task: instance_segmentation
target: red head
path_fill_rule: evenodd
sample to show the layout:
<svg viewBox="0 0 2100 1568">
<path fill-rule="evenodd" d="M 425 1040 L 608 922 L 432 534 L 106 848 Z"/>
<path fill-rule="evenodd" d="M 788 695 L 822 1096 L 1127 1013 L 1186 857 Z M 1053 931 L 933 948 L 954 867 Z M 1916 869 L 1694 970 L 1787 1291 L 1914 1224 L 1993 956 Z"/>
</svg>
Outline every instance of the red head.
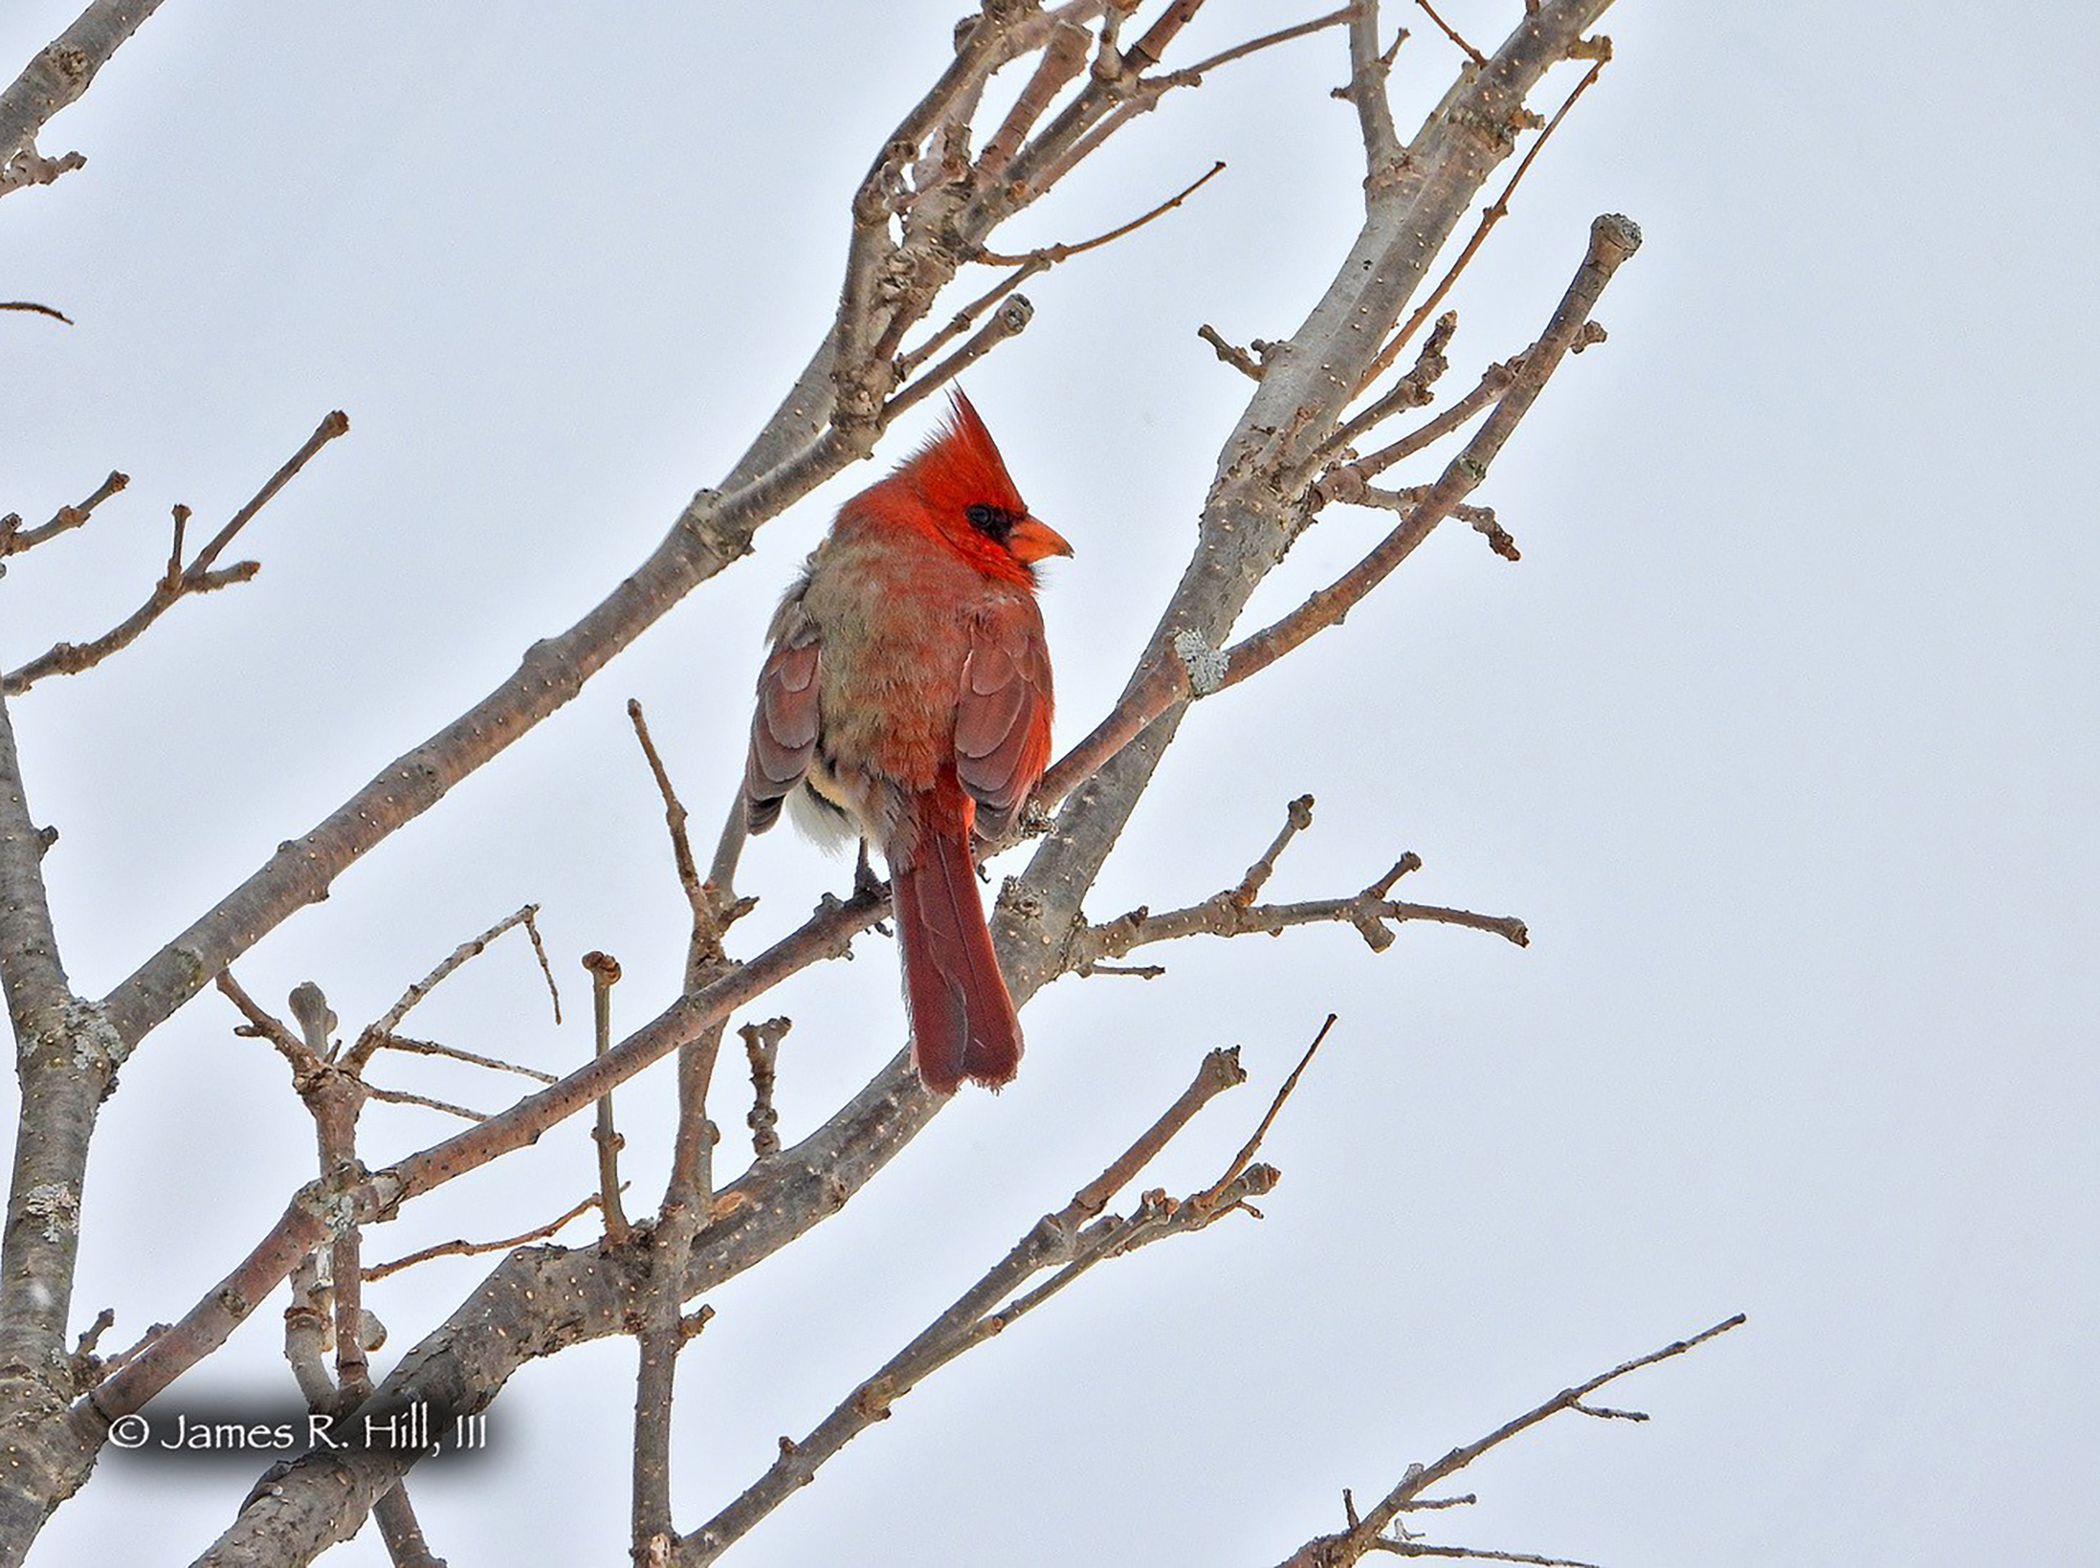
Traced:
<svg viewBox="0 0 2100 1568">
<path fill-rule="evenodd" d="M 923 447 L 906 459 L 877 490 L 903 491 L 918 501 L 921 519 L 988 575 L 1033 583 L 1032 564 L 1051 555 L 1071 555 L 1071 546 L 1056 532 L 1029 514 L 985 425 L 966 397 L 959 391 L 952 393 L 950 418 Z"/>
</svg>

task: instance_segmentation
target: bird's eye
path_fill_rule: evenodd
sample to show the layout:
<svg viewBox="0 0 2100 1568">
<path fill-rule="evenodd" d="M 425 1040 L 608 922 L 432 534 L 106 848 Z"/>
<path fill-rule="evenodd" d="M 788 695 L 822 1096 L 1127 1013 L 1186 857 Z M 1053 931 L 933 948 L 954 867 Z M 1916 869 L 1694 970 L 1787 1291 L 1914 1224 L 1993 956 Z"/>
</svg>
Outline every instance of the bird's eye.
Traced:
<svg viewBox="0 0 2100 1568">
<path fill-rule="evenodd" d="M 1003 543 L 1015 524 L 1016 518 L 1013 513 L 999 507 L 984 503 L 975 503 L 966 508 L 965 517 L 973 528 L 994 541 Z"/>
</svg>

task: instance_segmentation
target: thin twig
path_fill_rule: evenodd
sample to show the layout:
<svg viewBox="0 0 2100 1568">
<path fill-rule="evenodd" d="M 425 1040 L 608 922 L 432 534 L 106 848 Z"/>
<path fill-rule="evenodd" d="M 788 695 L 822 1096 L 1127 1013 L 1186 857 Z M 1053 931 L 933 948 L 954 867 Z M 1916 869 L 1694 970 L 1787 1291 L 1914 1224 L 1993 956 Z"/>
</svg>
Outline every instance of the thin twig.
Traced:
<svg viewBox="0 0 2100 1568">
<path fill-rule="evenodd" d="M 892 1404 L 944 1365 L 1012 1324 L 1094 1264 L 1169 1234 L 1200 1230 L 1220 1215 L 1148 1193 L 1130 1217 L 1093 1218 L 1214 1095 L 1244 1080 L 1234 1053 L 1214 1050 L 1205 1057 L 1189 1087 L 1152 1125 L 1058 1213 L 1045 1215 L 1000 1261 L 798 1443 L 782 1438 L 779 1456 L 760 1479 L 700 1529 L 680 1540 L 677 1561 L 685 1568 L 710 1563 L 795 1490 L 812 1480 L 818 1468 L 868 1426 L 888 1416 Z M 1240 1177 L 1250 1194 L 1274 1182 L 1274 1171 L 1258 1166 Z M 1061 1264 L 1056 1274 L 1039 1289 L 1015 1295 L 1034 1275 Z"/>
<path fill-rule="evenodd" d="M 678 882 L 690 908 L 691 924 L 686 967 L 686 988 L 689 992 L 702 986 L 708 968 L 722 959 L 728 928 L 757 906 L 755 899 L 738 900 L 728 890 L 734 859 L 705 881 L 701 879 L 688 834 L 688 812 L 677 793 L 647 725 L 645 714 L 639 701 L 630 698 L 626 709 L 663 804 Z M 732 814 L 741 823 L 741 800 Z"/>
<path fill-rule="evenodd" d="M 39 314 L 57 320 L 66 325 L 75 325 L 72 319 L 54 307 L 33 301 L 0 301 L 0 311 L 22 312 Z M 4 190 L 4 186 L 0 186 L 0 190 Z"/>
<path fill-rule="evenodd" d="M 600 1197 L 608 1243 L 616 1246 L 625 1242 L 631 1230 L 620 1198 L 618 1154 L 623 1142 L 615 1128 L 611 1091 L 597 1098 L 593 1138 L 597 1148 Z M 611 1049 L 610 1028 L 610 992 L 622 975 L 618 961 L 603 951 L 592 951 L 581 961 L 593 979 L 594 1057 L 601 1062 Z"/>
<path fill-rule="evenodd" d="M 916 348 L 897 360 L 898 376 L 907 380 L 935 353 L 970 327 L 981 313 L 1005 298 L 1028 279 L 1047 269 L 1050 263 L 1044 259 L 1024 264 L 983 294 L 963 307 L 942 327 Z"/>
<path fill-rule="evenodd" d="M 1310 471 L 1328 454 L 1345 448 L 1361 435 L 1403 409 L 1425 406 L 1433 400 L 1435 384 L 1449 368 L 1445 352 L 1457 327 L 1457 313 L 1447 311 L 1437 322 L 1418 355 L 1415 365 L 1389 390 L 1336 428 L 1317 448 L 1304 466 Z"/>
<path fill-rule="evenodd" d="M 496 939 L 515 927 L 530 925 L 540 906 L 530 903 L 502 919 L 477 936 L 461 944 L 425 976 L 409 986 L 383 1016 L 361 1032 L 358 1040 L 347 1054 L 346 1064 L 359 1069 L 385 1041 L 396 1037 L 400 1024 L 436 987 L 471 960 L 485 952 Z M 544 950 L 533 930 L 533 945 L 544 963 Z M 549 971 L 548 980 L 551 990 L 554 982 Z"/>
<path fill-rule="evenodd" d="M 544 943 L 536 925 L 537 905 L 527 906 L 522 922 L 549 991 L 554 1023 L 558 1027 L 562 1023 L 559 991 Z"/>
<path fill-rule="evenodd" d="M 418 1107 L 433 1110 L 473 1123 L 486 1120 L 487 1114 L 459 1104 L 409 1091 L 367 1084 L 365 1093 L 372 1099 L 384 1102 Z"/>
<path fill-rule="evenodd" d="M 1070 139 L 1068 148 L 1054 159 L 1047 159 L 1036 179 L 1039 187 L 1046 190 L 1064 179 L 1074 168 L 1137 117 L 1153 110 L 1165 95 L 1177 89 L 1200 86 L 1209 72 L 1258 52 L 1348 22 L 1355 13 L 1354 5 L 1250 39 L 1176 71 L 1151 74 L 1123 87 L 1119 105 L 1080 135 Z"/>
<path fill-rule="evenodd" d="M 366 1282 L 375 1282 L 392 1274 L 439 1257 L 479 1255 L 499 1251 L 506 1252 L 550 1237 L 601 1202 L 595 1191 L 553 1220 L 514 1236 L 492 1241 L 475 1242 L 459 1239 L 427 1247 L 386 1263 L 367 1267 L 362 1274 Z"/>
<path fill-rule="evenodd" d="M 1403 1557 L 1429 1557 L 1477 1561 L 1501 1562 L 1530 1565 L 1534 1568 L 1601 1568 L 1596 1564 L 1583 1560 L 1552 1557 L 1537 1554 L 1435 1544 L 1411 1540 L 1382 1538 L 1372 1544 L 1372 1550 Z"/>
<path fill-rule="evenodd" d="M 895 394 L 883 408 L 882 421 L 887 424 L 1004 342 L 1025 330 L 1033 316 L 1034 307 L 1026 296 L 1015 294 L 1006 300 L 982 328 L 952 354 Z"/>
<path fill-rule="evenodd" d="M 1313 503 L 1317 506 L 1332 498 L 1348 499 L 1345 492 L 1337 487 L 1353 481 L 1365 482 L 1407 457 L 1431 445 L 1456 430 L 1484 409 L 1496 403 L 1513 383 L 1524 365 L 1524 353 L 1489 366 L 1475 387 L 1417 429 L 1382 448 L 1329 470 L 1313 487 Z"/>
<path fill-rule="evenodd" d="M 1039 262 L 1046 266 L 1053 265 L 1121 238 L 1177 208 L 1228 166 L 1219 159 L 1211 168 L 1176 194 L 1136 218 L 1085 241 L 1054 244 L 1016 255 L 1006 255 L 982 248 L 972 259 L 986 265 L 1008 267 L 1025 267 Z"/>
<path fill-rule="evenodd" d="M 1211 346 L 1219 359 L 1257 382 L 1262 379 L 1263 369 L 1248 353 L 1228 341 L 1210 324 L 1206 323 L 1198 327 L 1198 336 Z"/>
<path fill-rule="evenodd" d="M 558 1075 L 540 1069 L 469 1051 L 441 1043 L 388 1033 L 377 1038 L 372 1047 L 373 1053 L 382 1050 L 396 1050 L 404 1053 L 438 1056 L 531 1079 L 542 1084 L 551 1084 L 559 1081 Z"/>
<path fill-rule="evenodd" d="M 21 529 L 19 515 L 12 514 L 0 519 L 0 558 L 21 554 L 54 537 L 84 524 L 101 503 L 127 487 L 130 478 L 121 472 L 112 471 L 98 487 L 78 504 L 61 506 L 49 521 L 35 528 Z"/>
<path fill-rule="evenodd" d="M 678 880 L 690 906 L 696 933 L 693 946 L 699 946 L 698 932 L 708 913 L 708 905 L 687 832 L 688 812 L 676 792 L 649 730 L 643 708 L 638 700 L 630 698 L 627 704 L 627 713 L 664 805 L 667 831 L 670 838 Z"/>
<path fill-rule="evenodd" d="M 215 986 L 247 1019 L 246 1025 L 235 1030 L 236 1034 L 246 1034 L 269 1041 L 291 1067 L 296 1087 L 322 1068 L 323 1062 L 287 1025 L 263 1008 L 239 985 L 231 970 L 227 968 L 216 977 Z"/>
<path fill-rule="evenodd" d="M 220 553 L 252 518 L 321 448 L 347 431 L 348 418 L 339 411 L 328 414 L 307 441 L 214 536 L 186 567 L 163 573 L 140 608 L 104 635 L 82 644 L 61 642 L 12 671 L 0 683 L 8 694 L 18 694 L 49 675 L 80 673 L 127 646 L 179 600 L 250 580 L 259 569 L 259 562 L 243 561 L 222 569 L 214 565 Z"/>
<path fill-rule="evenodd" d="M 1373 951 L 1383 951 L 1394 939 L 1387 923 L 1414 921 L 1460 926 L 1496 934 L 1518 946 L 1528 945 L 1528 929 L 1520 918 L 1393 900 L 1388 896 L 1394 883 L 1423 864 L 1411 850 L 1369 886 L 1348 897 L 1263 906 L 1253 902 L 1293 838 L 1311 824 L 1314 800 L 1308 794 L 1290 802 L 1285 826 L 1237 884 L 1195 904 L 1158 914 L 1142 906 L 1109 922 L 1076 926 L 1062 955 L 1062 969 L 1084 975 L 1101 972 L 1105 961 L 1120 959 L 1138 947 L 1200 935 L 1233 936 L 1277 933 L 1299 925 L 1343 922 L 1354 926 Z"/>
<path fill-rule="evenodd" d="M 1445 21 L 1427 0 L 1416 0 L 1419 6 L 1445 35 L 1467 55 L 1473 66 L 1484 67 L 1487 63 L 1486 57 Z"/>
<path fill-rule="evenodd" d="M 1248 1168 L 1277 1116 L 1337 1020 L 1337 1015 L 1329 1013 L 1313 1040 L 1297 1064 L 1283 1082 L 1254 1132 L 1242 1147 L 1216 1183 L 1193 1201 L 1204 1208 L 1215 1205 L 1224 1191 Z"/>
<path fill-rule="evenodd" d="M 1425 320 L 1435 311 L 1482 246 L 1491 230 L 1508 214 L 1508 204 L 1518 186 L 1550 138 L 1580 98 L 1597 79 L 1611 56 L 1607 42 L 1598 40 L 1602 47 L 1592 65 L 1545 125 L 1497 197 L 1483 211 L 1474 232 L 1453 263 L 1394 336 L 1371 361 L 1359 379 L 1359 387 L 1366 387 L 1384 372 Z M 1426 0 L 1417 0 L 1428 10 Z"/>
<path fill-rule="evenodd" d="M 1296 836 L 1311 826 L 1315 799 L 1311 794 L 1304 794 L 1291 801 L 1287 808 L 1286 823 L 1268 847 L 1248 869 L 1240 881 L 1226 896 L 1242 909 L 1250 906 L 1273 873 L 1282 854 Z"/>
<path fill-rule="evenodd" d="M 1334 499 L 1344 503 L 1407 514 L 1430 494 L 1431 486 L 1414 486 L 1399 490 L 1387 490 L 1359 483 L 1344 481 L 1335 486 Z M 1494 553 L 1514 563 L 1522 558 L 1512 535 L 1501 525 L 1493 508 L 1460 502 L 1450 508 L 1450 515 L 1484 536 Z"/>
<path fill-rule="evenodd" d="M 1311 1539 L 1287 1560 L 1282 1568 L 1347 1568 L 1373 1549 L 1393 1549 L 1383 1542 L 1384 1532 L 1402 1512 L 1432 1487 L 1464 1469 L 1487 1452 L 1555 1414 L 1577 1408 L 1588 1394 L 1641 1368 L 1681 1355 L 1748 1321 L 1739 1313 L 1701 1332 L 1624 1363 L 1550 1399 L 1472 1443 L 1453 1449 L 1429 1466 L 1411 1465 L 1404 1477 L 1379 1503 L 1341 1533 Z M 1519 1557 L 1505 1560 L 1536 1561 L 1541 1559 Z M 1448 1551 L 1421 1555 L 1451 1555 Z"/>
<path fill-rule="evenodd" d="M 630 698 L 627 711 L 663 802 L 676 872 L 691 915 L 685 976 L 686 994 L 697 993 L 728 969 L 725 945 L 728 929 L 757 905 L 755 899 L 736 899 L 732 882 L 736 857 L 742 845 L 742 797 L 732 804 L 730 823 L 708 879 L 701 881 L 687 830 L 688 815 L 655 745 L 640 703 Z M 706 1099 L 722 1036 L 722 1025 L 716 1022 L 680 1048 L 678 1080 L 680 1109 L 663 1209 L 667 1212 L 678 1204 L 703 1205 L 712 1195 L 712 1149 L 718 1133 L 706 1113 Z"/>
</svg>

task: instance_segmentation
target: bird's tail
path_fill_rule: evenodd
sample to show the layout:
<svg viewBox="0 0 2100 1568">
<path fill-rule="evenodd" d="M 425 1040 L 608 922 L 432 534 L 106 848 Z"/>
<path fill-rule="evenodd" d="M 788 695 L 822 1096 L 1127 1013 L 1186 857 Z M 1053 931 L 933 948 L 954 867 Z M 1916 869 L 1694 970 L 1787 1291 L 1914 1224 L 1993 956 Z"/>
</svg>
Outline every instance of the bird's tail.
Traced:
<svg viewBox="0 0 2100 1568">
<path fill-rule="evenodd" d="M 928 1088 L 952 1094 L 965 1077 L 996 1089 L 1016 1076 L 1022 1039 L 1015 1007 L 998 968 L 977 889 L 971 853 L 971 803 L 950 780 L 914 801 L 915 845 L 891 862 L 894 904 L 911 1025 L 914 1063 Z"/>
</svg>

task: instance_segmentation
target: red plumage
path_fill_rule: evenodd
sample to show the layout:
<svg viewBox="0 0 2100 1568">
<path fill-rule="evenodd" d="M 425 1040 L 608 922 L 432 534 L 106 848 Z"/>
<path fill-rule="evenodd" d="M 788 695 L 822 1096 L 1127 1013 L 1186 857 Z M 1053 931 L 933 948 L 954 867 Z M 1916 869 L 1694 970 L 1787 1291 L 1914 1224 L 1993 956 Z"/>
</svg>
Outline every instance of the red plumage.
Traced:
<svg viewBox="0 0 2100 1568">
<path fill-rule="evenodd" d="M 947 424 L 891 474 L 847 502 L 772 621 L 770 652 L 761 671 L 745 783 L 746 820 L 754 833 L 772 826 L 785 800 L 819 834 L 854 826 L 890 866 L 915 1064 L 928 1087 L 947 1094 L 968 1078 L 996 1088 L 1013 1078 L 1022 1046 L 1018 1020 L 995 959 L 976 886 L 972 838 L 997 836 L 1014 821 L 1047 764 L 1053 702 L 1051 672 L 1035 590 L 1034 563 L 1071 547 L 1027 511 L 981 418 L 958 392 Z"/>
</svg>

